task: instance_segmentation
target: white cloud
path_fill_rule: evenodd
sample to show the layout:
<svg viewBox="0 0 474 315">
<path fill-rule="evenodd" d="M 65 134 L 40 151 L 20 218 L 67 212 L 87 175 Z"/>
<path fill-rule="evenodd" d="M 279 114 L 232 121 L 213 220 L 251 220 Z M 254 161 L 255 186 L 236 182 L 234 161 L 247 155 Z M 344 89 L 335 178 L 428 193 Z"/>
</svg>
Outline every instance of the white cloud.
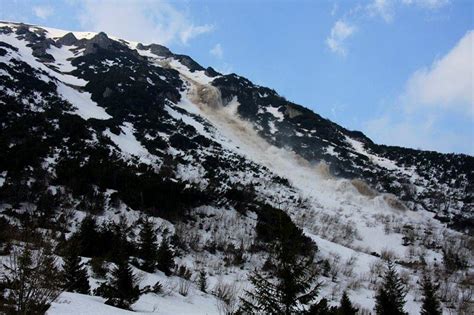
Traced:
<svg viewBox="0 0 474 315">
<path fill-rule="evenodd" d="M 187 44 L 192 39 L 200 35 L 211 32 L 215 27 L 209 24 L 199 25 L 195 25 L 191 20 L 188 14 L 180 11 L 168 2 L 162 0 L 156 1 L 152 0 L 120 1 L 120 2 L 109 0 L 97 2 L 99 1 L 86 0 L 82 4 L 82 11 L 80 15 L 81 24 L 84 29 L 94 31 L 103 31 L 111 35 L 134 41 L 139 41 L 145 43 L 149 43 L 153 42 L 165 45 L 176 42 L 183 44 Z"/>
<path fill-rule="evenodd" d="M 397 113 L 391 113 L 372 120 L 368 121 L 363 128 L 366 134 L 376 142 L 390 145 L 394 145 L 449 153 L 453 152 L 460 153 L 474 154 L 474 143 L 472 137 L 467 134 L 459 133 L 444 127 L 440 119 L 439 115 L 433 113 L 429 114 L 419 114 L 412 116 L 397 117 Z"/>
<path fill-rule="evenodd" d="M 54 13 L 54 9 L 52 7 L 48 6 L 34 6 L 32 9 L 34 13 L 37 17 L 41 19 L 45 19 L 52 15 Z"/>
<path fill-rule="evenodd" d="M 408 81 L 406 86 L 406 90 L 402 98 L 409 110 L 415 107 L 429 107 L 461 110 L 463 113 L 474 114 L 474 53 L 473 49 L 474 45 L 474 30 L 471 30 L 459 41 L 453 49 L 440 59 L 435 61 L 429 68 L 417 70 Z"/>
<path fill-rule="evenodd" d="M 208 52 L 212 55 L 220 59 L 223 57 L 223 51 L 222 47 L 220 43 L 218 43 Z"/>
<path fill-rule="evenodd" d="M 344 43 L 349 37 L 351 37 L 356 30 L 355 26 L 353 26 L 339 19 L 334 25 L 331 30 L 329 37 L 326 39 L 326 43 L 332 52 L 336 53 L 342 56 L 347 56 L 347 50 Z"/>
<path fill-rule="evenodd" d="M 405 90 L 393 105 L 388 107 L 382 115 L 365 123 L 364 129 L 371 138 L 381 143 L 433 150 L 445 152 L 461 152 L 474 155 L 474 147 L 473 130 L 474 120 L 474 57 L 473 53 L 474 41 L 474 30 L 471 30 L 444 56 L 433 63 L 431 67 L 418 70 L 408 79 Z"/>
<path fill-rule="evenodd" d="M 402 3 L 406 5 L 415 5 L 422 8 L 431 9 L 438 9 L 447 5 L 450 3 L 450 0 L 402 0 Z"/>
<path fill-rule="evenodd" d="M 385 22 L 389 23 L 393 21 L 394 15 L 394 4 L 392 0 L 373 0 L 373 2 L 368 5 L 367 4 L 367 9 L 368 13 L 372 16 L 379 16 L 384 19 Z"/>
<path fill-rule="evenodd" d="M 365 8 L 365 12 L 372 17 L 380 17 L 387 23 L 393 22 L 395 15 L 396 11 L 400 9 L 401 5 L 405 5 L 407 7 L 417 7 L 423 9 L 430 10 L 434 10 L 439 9 L 449 4 L 450 4 L 450 0 L 372 0 Z"/>
</svg>

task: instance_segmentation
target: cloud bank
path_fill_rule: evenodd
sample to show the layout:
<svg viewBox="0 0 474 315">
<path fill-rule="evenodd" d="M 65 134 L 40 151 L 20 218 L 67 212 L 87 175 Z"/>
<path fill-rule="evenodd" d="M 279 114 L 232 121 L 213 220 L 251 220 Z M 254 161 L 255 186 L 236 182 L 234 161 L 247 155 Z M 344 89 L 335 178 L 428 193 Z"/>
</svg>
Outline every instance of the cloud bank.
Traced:
<svg viewBox="0 0 474 315">
<path fill-rule="evenodd" d="M 407 81 L 405 90 L 401 93 L 398 102 L 380 116 L 367 122 L 364 127 L 365 131 L 376 141 L 388 144 L 448 152 L 454 152 L 456 147 L 457 152 L 463 152 L 474 155 L 474 58 L 473 50 L 474 44 L 474 30 L 469 30 L 450 51 L 427 68 L 420 69 L 414 72 Z"/>
<path fill-rule="evenodd" d="M 35 16 L 39 18 L 44 20 L 51 16 L 54 12 L 54 9 L 50 6 L 34 6 L 32 9 Z"/>
<path fill-rule="evenodd" d="M 79 18 L 81 25 L 85 29 L 95 31 L 103 31 L 111 35 L 126 39 L 148 43 L 156 43 L 167 45 L 173 43 L 177 43 L 185 45 L 191 40 L 201 35 L 213 31 L 214 26 L 210 24 L 195 25 L 188 14 L 177 9 L 168 2 L 161 0 L 140 0 L 132 1 L 130 0 L 118 1 L 107 0 L 98 2 L 98 1 L 87 0 L 82 3 L 82 11 Z"/>
<path fill-rule="evenodd" d="M 408 81 L 405 92 L 403 96 L 404 101 L 409 108 L 418 107 L 428 107 L 458 110 L 471 115 L 474 115 L 474 85 L 473 81 L 474 69 L 474 30 L 471 30 L 460 40 L 452 50 L 440 59 L 435 61 L 429 68 L 420 69 L 414 73 Z"/>
</svg>

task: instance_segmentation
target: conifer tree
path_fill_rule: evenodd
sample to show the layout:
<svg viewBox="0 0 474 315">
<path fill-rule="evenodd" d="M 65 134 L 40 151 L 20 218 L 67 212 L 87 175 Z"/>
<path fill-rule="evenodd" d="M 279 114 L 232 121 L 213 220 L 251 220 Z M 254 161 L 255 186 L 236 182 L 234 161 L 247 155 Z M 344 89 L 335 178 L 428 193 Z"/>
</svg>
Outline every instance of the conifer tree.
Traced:
<svg viewBox="0 0 474 315">
<path fill-rule="evenodd" d="M 344 292 L 340 302 L 340 305 L 336 313 L 339 315 L 353 315 L 357 314 L 358 310 L 357 308 L 354 308 L 346 292 Z"/>
<path fill-rule="evenodd" d="M 95 220 L 92 216 L 88 215 L 83 219 L 75 236 L 78 240 L 80 244 L 79 248 L 80 250 L 79 255 L 81 256 L 92 257 L 96 256 L 101 253 L 98 253 L 96 245 L 99 238 L 98 228 Z"/>
<path fill-rule="evenodd" d="M 157 263 L 158 269 L 165 273 L 167 276 L 171 275 L 172 271 L 174 267 L 174 255 L 172 251 L 169 246 L 169 244 L 167 238 L 163 238 L 163 239 L 158 250 L 158 258 Z"/>
<path fill-rule="evenodd" d="M 334 308 L 329 307 L 328 302 L 326 298 L 322 298 L 318 303 L 313 304 L 310 308 L 307 313 L 309 315 L 334 315 L 335 311 Z"/>
<path fill-rule="evenodd" d="M 142 224 L 139 236 L 140 236 L 139 245 L 139 257 L 143 259 L 142 269 L 149 272 L 153 272 L 155 269 L 157 261 L 157 249 L 156 236 L 152 221 L 144 220 Z"/>
<path fill-rule="evenodd" d="M 406 291 L 404 286 L 400 279 L 393 263 L 390 260 L 387 265 L 387 270 L 384 276 L 384 282 L 380 286 L 377 293 L 376 297 L 376 304 L 375 308 L 376 314 L 383 315 L 403 315 L 407 314 L 404 310 Z"/>
<path fill-rule="evenodd" d="M 128 262 L 128 258 L 122 254 L 117 263 L 117 267 L 112 270 L 105 294 L 104 294 L 107 299 L 106 304 L 112 305 L 120 308 L 129 309 L 131 305 L 138 299 L 140 292 L 139 288 L 137 284 L 137 280 Z"/>
<path fill-rule="evenodd" d="M 297 228 L 291 220 L 281 210 L 276 212 L 276 224 L 273 224 L 270 231 L 264 226 L 259 227 L 261 231 L 271 232 L 276 238 L 270 245 L 270 255 L 269 260 L 274 267 L 268 274 L 256 271 L 251 275 L 250 280 L 256 290 L 252 291 L 246 291 L 246 297 L 242 299 L 242 306 L 241 311 L 244 313 L 266 313 L 289 314 L 300 313 L 305 310 L 305 306 L 312 302 L 317 296 L 320 287 L 320 283 L 313 284 L 316 276 L 313 262 L 314 252 L 310 250 L 301 230 Z"/>
<path fill-rule="evenodd" d="M 89 294 L 90 288 L 88 278 L 87 270 L 83 263 L 81 263 L 81 259 L 74 251 L 71 245 L 67 250 L 65 256 L 63 257 L 64 261 L 63 270 L 63 286 L 64 290 L 71 292 L 76 292 L 85 294 Z"/>
<path fill-rule="evenodd" d="M 441 315 L 442 313 L 441 307 L 437 295 L 438 285 L 432 283 L 431 278 L 427 275 L 425 275 L 422 282 L 423 296 L 422 304 L 421 315 Z"/>
<path fill-rule="evenodd" d="M 256 269 L 249 278 L 249 280 L 255 289 L 252 291 L 246 291 L 246 297 L 241 299 L 240 313 L 245 314 L 257 314 L 261 313 L 272 314 L 278 314 L 282 313 L 282 307 L 280 302 L 281 298 L 281 294 L 277 289 L 276 285 L 267 277 L 263 276 Z"/>
</svg>

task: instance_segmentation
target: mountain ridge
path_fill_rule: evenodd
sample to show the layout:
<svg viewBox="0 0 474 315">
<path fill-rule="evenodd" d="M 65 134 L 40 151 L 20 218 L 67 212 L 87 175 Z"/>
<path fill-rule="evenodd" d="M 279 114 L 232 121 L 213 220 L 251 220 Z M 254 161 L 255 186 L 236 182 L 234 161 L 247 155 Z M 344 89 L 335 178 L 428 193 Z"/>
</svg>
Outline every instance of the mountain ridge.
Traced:
<svg viewBox="0 0 474 315">
<path fill-rule="evenodd" d="M 467 250 L 473 226 L 473 190 L 474 158 L 466 155 L 448 154 L 378 145 L 358 131 L 350 131 L 301 106 L 288 101 L 269 88 L 259 86 L 235 74 L 224 75 L 199 65 L 190 56 L 176 55 L 163 46 L 144 45 L 108 37 L 105 33 L 73 33 L 23 24 L 0 23 L 0 103 L 2 107 L 0 143 L 0 214 L 10 219 L 40 209 L 43 196 L 50 194 L 59 199 L 56 213 L 71 211 L 75 215 L 65 234 L 72 235 L 86 213 L 97 216 L 98 220 L 116 220 L 124 214 L 133 226 L 140 212 L 186 240 L 174 244 L 176 251 L 182 252 L 180 263 L 189 262 L 216 273 L 210 266 L 221 255 L 231 255 L 231 247 L 245 249 L 246 256 L 236 266 L 220 265 L 238 282 L 244 272 L 263 264 L 258 240 L 254 240 L 256 225 L 263 220 L 267 205 L 280 209 L 323 250 L 320 260 L 331 259 L 333 250 L 349 261 L 352 255 L 358 256 L 357 273 L 363 289 L 351 288 L 351 294 L 365 309 L 373 306 L 364 292 L 373 290 L 373 283 L 366 277 L 370 264 L 378 262 L 380 256 L 392 255 L 409 274 L 411 283 L 418 281 L 417 269 L 410 266 L 425 263 L 436 266 L 446 252 L 455 248 L 469 266 L 472 259 Z M 350 275 L 340 275 L 339 282 L 327 279 L 329 291 L 340 285 L 350 288 Z M 416 312 L 420 303 L 410 300 L 410 313 Z M 202 263 L 200 255 L 210 255 L 212 262 Z"/>
</svg>

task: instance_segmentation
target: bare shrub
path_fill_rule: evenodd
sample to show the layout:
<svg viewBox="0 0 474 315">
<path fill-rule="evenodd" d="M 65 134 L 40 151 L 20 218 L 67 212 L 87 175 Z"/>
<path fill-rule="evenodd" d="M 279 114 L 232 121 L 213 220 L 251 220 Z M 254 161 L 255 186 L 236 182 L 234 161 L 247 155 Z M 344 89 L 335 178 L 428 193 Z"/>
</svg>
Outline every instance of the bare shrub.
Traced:
<svg viewBox="0 0 474 315">
<path fill-rule="evenodd" d="M 351 257 L 346 260 L 342 268 L 342 272 L 344 276 L 349 277 L 351 277 L 353 274 L 354 266 L 357 260 L 357 258 L 355 255 L 351 255 Z"/>
<path fill-rule="evenodd" d="M 381 251 L 381 259 L 385 260 L 386 261 L 394 261 L 397 257 L 395 253 L 393 251 L 386 248 Z"/>
<path fill-rule="evenodd" d="M 384 270 L 384 263 L 380 260 L 376 260 L 370 264 L 369 274 L 368 276 L 368 280 L 370 284 L 375 285 L 380 274 L 382 274 Z"/>
<path fill-rule="evenodd" d="M 220 314 L 226 315 L 235 313 L 237 311 L 239 298 L 238 297 L 240 292 L 240 288 L 235 282 L 231 283 L 225 283 L 220 277 L 213 290 L 213 294 L 217 297 L 217 306 Z"/>
<path fill-rule="evenodd" d="M 39 314 L 45 312 L 49 306 L 60 294 L 60 289 L 59 272 L 56 266 L 56 260 L 47 249 L 32 250 L 27 246 L 22 249 L 16 248 L 12 250 L 1 274 L 1 278 L 2 286 L 8 289 L 5 298 L 6 305 L 14 314 Z"/>
<path fill-rule="evenodd" d="M 181 295 L 186 296 L 188 295 L 190 288 L 191 283 L 190 281 L 186 279 L 180 278 L 179 281 L 178 287 L 178 291 Z"/>
</svg>

